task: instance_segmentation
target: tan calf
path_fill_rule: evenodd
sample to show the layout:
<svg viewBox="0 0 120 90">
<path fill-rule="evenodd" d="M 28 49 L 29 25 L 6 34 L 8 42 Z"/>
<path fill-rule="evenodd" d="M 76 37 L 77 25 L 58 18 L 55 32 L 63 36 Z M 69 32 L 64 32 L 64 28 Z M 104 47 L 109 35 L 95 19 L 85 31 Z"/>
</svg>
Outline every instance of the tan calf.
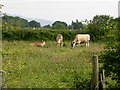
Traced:
<svg viewBox="0 0 120 90">
<path fill-rule="evenodd" d="M 33 43 L 30 45 L 34 46 L 41 47 L 45 46 L 46 42 L 44 41 L 42 41 L 37 43 Z"/>
<path fill-rule="evenodd" d="M 58 46 L 62 46 L 63 44 L 63 36 L 60 34 L 58 34 L 56 38 L 57 47 Z"/>
</svg>

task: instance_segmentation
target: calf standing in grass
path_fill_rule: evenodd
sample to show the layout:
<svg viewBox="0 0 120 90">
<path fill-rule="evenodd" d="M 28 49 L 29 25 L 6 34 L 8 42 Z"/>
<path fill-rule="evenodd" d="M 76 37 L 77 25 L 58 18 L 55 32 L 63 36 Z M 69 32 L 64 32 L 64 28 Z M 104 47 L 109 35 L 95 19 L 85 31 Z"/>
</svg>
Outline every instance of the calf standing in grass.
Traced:
<svg viewBox="0 0 120 90">
<path fill-rule="evenodd" d="M 42 41 L 37 43 L 33 43 L 30 45 L 34 46 L 41 47 L 45 46 L 46 42 L 44 41 Z"/>
<path fill-rule="evenodd" d="M 81 43 L 86 43 L 86 47 L 89 47 L 90 35 L 88 34 L 77 34 L 75 38 L 72 42 L 71 45 L 73 49 L 75 46 L 79 46 L 77 45 Z"/>
<path fill-rule="evenodd" d="M 58 34 L 56 38 L 57 47 L 58 46 L 62 46 L 63 44 L 63 36 L 60 34 Z"/>
</svg>

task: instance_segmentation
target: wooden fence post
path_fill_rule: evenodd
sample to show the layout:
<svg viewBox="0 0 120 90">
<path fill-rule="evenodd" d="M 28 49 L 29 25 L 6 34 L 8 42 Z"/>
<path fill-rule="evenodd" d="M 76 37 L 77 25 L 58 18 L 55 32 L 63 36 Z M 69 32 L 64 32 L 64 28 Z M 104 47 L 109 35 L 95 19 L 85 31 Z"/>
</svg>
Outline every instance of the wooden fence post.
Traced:
<svg viewBox="0 0 120 90">
<path fill-rule="evenodd" d="M 96 55 L 94 55 L 92 61 L 92 88 L 91 86 L 92 90 L 98 90 L 98 82 L 99 76 L 97 75 L 99 75 L 98 62 L 98 56 Z"/>
<path fill-rule="evenodd" d="M 103 75 L 103 84 L 102 82 L 103 88 L 105 90 L 106 89 L 105 78 L 104 70 L 102 71 Z"/>
<path fill-rule="evenodd" d="M 106 90 L 106 86 L 105 79 L 104 70 L 98 70 L 100 71 L 99 74 L 99 81 L 100 79 L 99 83 L 100 81 L 99 85 L 99 89 L 102 90 Z"/>
</svg>

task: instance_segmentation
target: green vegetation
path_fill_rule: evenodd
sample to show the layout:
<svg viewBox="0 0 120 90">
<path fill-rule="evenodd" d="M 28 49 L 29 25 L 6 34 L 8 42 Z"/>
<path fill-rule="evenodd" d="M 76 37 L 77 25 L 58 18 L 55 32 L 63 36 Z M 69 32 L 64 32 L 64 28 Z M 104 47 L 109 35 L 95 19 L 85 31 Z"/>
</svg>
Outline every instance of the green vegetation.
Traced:
<svg viewBox="0 0 120 90">
<path fill-rule="evenodd" d="M 3 25 L 9 24 L 10 25 L 14 27 L 29 27 L 29 24 L 27 20 L 16 16 L 16 17 L 6 15 L 2 17 L 3 22 L 2 20 Z M 4 26 L 4 28 L 5 28 L 5 27 Z M 6 26 L 6 28 L 7 28 L 7 27 Z"/>
<path fill-rule="evenodd" d="M 53 26 L 47 25 L 43 27 L 45 28 L 39 28 L 40 27 L 40 23 L 37 22 L 33 20 L 33 21 L 28 22 L 27 20 L 17 17 L 7 16 L 7 15 L 3 17 L 3 40 L 45 40 L 54 40 L 57 34 L 60 33 L 63 35 L 65 40 L 73 40 L 74 36 L 79 33 L 86 33 L 90 34 L 92 42 L 93 41 L 99 41 L 105 39 L 109 32 L 109 31 L 116 30 L 117 30 L 117 21 L 112 17 L 105 15 L 98 15 L 94 16 L 92 20 L 88 21 L 89 22 L 88 25 L 84 24 L 83 24 L 77 20 L 75 21 L 77 22 L 72 22 L 72 24 L 68 26 L 65 22 L 57 21 L 56 21 L 51 25 Z M 33 28 L 37 28 L 38 29 L 33 30 L 31 29 Z M 67 30 L 70 29 L 72 30 Z"/>
<path fill-rule="evenodd" d="M 72 28 L 70 29 L 79 30 L 83 30 L 83 28 L 84 28 L 82 23 L 77 20 L 75 21 L 77 22 L 73 22 L 73 20 L 71 26 Z"/>
<path fill-rule="evenodd" d="M 67 24 L 64 22 L 56 21 L 52 24 L 52 28 L 55 29 L 67 29 Z"/>
<path fill-rule="evenodd" d="M 90 88 L 91 71 L 91 59 L 94 54 L 98 54 L 102 49 L 104 44 L 102 43 L 90 43 L 91 46 L 87 48 L 86 48 L 84 44 L 83 44 L 78 47 L 74 49 L 71 49 L 70 42 L 64 42 L 65 46 L 60 48 L 56 46 L 55 42 L 47 41 L 45 47 L 34 47 L 29 44 L 34 43 L 31 41 L 8 41 L 3 41 L 3 70 L 7 71 L 7 73 L 5 75 L 5 84 L 7 84 L 7 87 L 10 88 Z"/>
<path fill-rule="evenodd" d="M 39 23 L 41 22 L 38 22 L 34 20 L 33 20 L 29 22 L 28 21 L 28 20 L 15 16 L 16 17 L 6 15 L 2 17 L 3 27 L 2 25 L 4 31 L 5 30 L 20 30 L 22 27 L 22 29 L 25 28 L 41 28 L 41 24 Z M 56 21 L 51 25 L 53 26 L 49 25 L 46 25 L 42 27 L 42 28 L 51 29 L 62 29 L 67 30 L 65 29 L 79 30 L 87 29 L 87 25 L 85 23 L 83 26 L 82 22 L 78 22 L 78 20 L 75 21 L 77 22 L 74 22 L 72 21 L 71 25 L 67 25 L 67 23 L 66 22 Z"/>
<path fill-rule="evenodd" d="M 57 21 L 52 24 L 52 26 L 48 25 L 44 26 L 45 27 L 38 28 L 40 23 L 33 21 L 29 22 L 26 20 L 18 17 L 6 16 L 3 17 L 2 33 L 3 37 L 3 70 L 7 71 L 6 75 L 5 76 L 5 82 L 9 88 L 19 88 L 17 87 L 26 88 L 31 88 L 29 87 L 36 88 L 90 88 L 91 72 L 91 59 L 94 54 L 96 54 L 100 56 L 100 64 L 101 68 L 105 69 L 105 74 L 108 79 L 107 84 L 107 88 L 120 88 L 120 68 L 119 70 L 120 64 L 119 65 L 120 59 L 120 45 L 119 41 L 120 39 L 119 35 L 120 35 L 117 29 L 120 29 L 120 20 L 119 18 L 113 19 L 114 18 L 106 15 L 96 15 L 92 20 L 88 21 L 86 20 L 87 24 L 83 24 L 77 20 L 70 25 L 68 26 L 65 22 Z M 88 33 L 91 37 L 90 47 L 86 47 L 83 45 L 79 45 L 81 46 L 74 48 L 76 49 L 71 49 L 70 44 L 71 42 L 78 33 L 84 34 Z M 55 42 L 55 38 L 59 33 L 63 35 L 64 39 L 64 44 L 61 48 L 56 46 L 54 40 Z M 30 45 L 30 44 L 34 42 L 40 41 L 42 40 L 46 40 L 46 46 L 44 47 L 34 47 Z M 36 28 L 37 26 L 37 29 L 33 30 L 34 26 Z M 116 78 L 115 80 L 111 80 L 115 77 Z M 108 45 L 106 46 L 106 48 L 104 44 Z"/>
<path fill-rule="evenodd" d="M 40 28 L 41 27 L 40 23 L 37 22 L 33 20 L 29 22 L 29 26 L 33 28 Z"/>
<path fill-rule="evenodd" d="M 116 25 L 117 27 L 117 22 L 113 19 L 114 18 L 106 15 L 97 15 L 93 17 L 93 18 L 88 25 L 88 29 L 90 30 L 90 34 L 93 38 L 94 41 L 99 40 L 103 40 L 101 39 L 105 38 L 106 35 L 108 35 L 109 31 L 113 30 L 117 30 L 117 29 Z"/>
<path fill-rule="evenodd" d="M 27 20 L 16 16 L 16 17 L 6 15 L 2 17 L 2 30 L 6 31 L 7 30 L 20 30 L 22 28 L 32 28 L 30 27 L 35 28 L 36 28 L 40 27 L 40 23 L 37 22 L 33 20 L 29 22 Z"/>
<path fill-rule="evenodd" d="M 104 51 L 102 52 L 100 56 L 101 56 L 101 62 L 103 63 L 103 67 L 101 68 L 104 68 L 106 71 L 106 77 L 109 77 L 111 79 L 116 79 L 113 81 L 117 81 L 116 82 L 113 87 L 112 85 L 108 86 L 111 88 L 120 88 L 120 68 L 119 70 L 120 64 L 120 36 L 119 38 L 120 34 L 119 29 L 120 29 L 120 25 L 119 21 L 120 23 L 120 18 L 117 18 L 119 19 L 115 19 L 118 20 L 118 31 L 115 32 L 117 33 L 113 32 L 115 33 L 111 32 L 108 36 L 109 38 L 107 40 L 106 46 Z"/>
<path fill-rule="evenodd" d="M 54 41 L 56 37 L 59 33 L 63 35 L 65 41 L 66 40 L 72 41 L 74 39 L 75 35 L 79 33 L 84 33 L 82 34 L 87 33 L 89 33 L 89 31 L 84 31 L 86 30 L 82 31 L 78 31 L 74 32 L 76 31 L 62 30 L 51 30 L 53 29 L 49 30 L 43 30 L 45 29 L 41 30 L 43 29 L 39 30 L 12 30 L 4 31 L 3 29 L 3 40 L 29 40 L 27 41 L 34 40 L 50 40 Z"/>
</svg>

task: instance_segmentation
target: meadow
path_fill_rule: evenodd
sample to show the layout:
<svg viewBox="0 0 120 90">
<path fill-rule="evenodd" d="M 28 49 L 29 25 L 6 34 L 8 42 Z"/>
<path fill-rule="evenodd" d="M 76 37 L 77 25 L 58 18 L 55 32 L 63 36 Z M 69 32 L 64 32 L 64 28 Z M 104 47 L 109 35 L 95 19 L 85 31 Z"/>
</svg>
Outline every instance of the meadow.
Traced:
<svg viewBox="0 0 120 90">
<path fill-rule="evenodd" d="M 64 46 L 62 47 L 57 47 L 54 41 L 47 41 L 45 47 L 36 47 L 29 45 L 32 43 L 37 41 L 21 41 L 23 40 L 17 41 L 9 41 L 3 40 L 3 70 L 7 72 L 4 76 L 5 79 L 4 82 L 7 86 L 5 87 L 12 88 L 86 88 L 86 87 L 90 88 L 90 83 L 92 71 L 91 62 L 91 60 L 94 54 L 100 55 L 100 51 L 102 51 L 104 46 L 104 43 L 100 42 L 90 42 L 90 47 L 85 47 L 85 45 L 83 44 L 78 47 L 71 49 L 70 43 L 72 42 L 68 41 L 64 42 Z"/>
</svg>

